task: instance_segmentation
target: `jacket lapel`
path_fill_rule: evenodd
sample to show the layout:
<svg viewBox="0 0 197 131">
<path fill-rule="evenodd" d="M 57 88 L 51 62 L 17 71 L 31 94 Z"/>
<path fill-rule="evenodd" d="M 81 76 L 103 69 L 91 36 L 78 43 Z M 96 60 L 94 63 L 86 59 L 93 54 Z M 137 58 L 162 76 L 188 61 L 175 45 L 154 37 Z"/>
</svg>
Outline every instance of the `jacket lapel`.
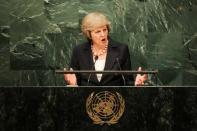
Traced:
<svg viewBox="0 0 197 131">
<path fill-rule="evenodd" d="M 89 43 L 87 43 L 84 49 L 84 57 L 86 58 L 87 62 L 85 62 L 87 65 L 87 70 L 95 70 L 93 59 L 91 48 L 91 44 Z M 96 74 L 91 74 L 91 77 L 90 74 L 87 74 L 87 78 L 88 77 L 90 76 L 90 80 L 93 81 L 97 82 L 98 83 L 99 82 L 97 78 Z"/>
<path fill-rule="evenodd" d="M 117 58 L 119 54 L 117 47 L 117 45 L 115 45 L 110 39 L 109 42 L 108 49 L 107 53 L 105 66 L 104 71 L 109 70 L 111 70 L 113 66 L 116 61 Z M 101 79 L 101 82 L 103 82 L 103 80 L 107 77 L 109 77 L 105 74 L 104 73 Z"/>
<path fill-rule="evenodd" d="M 87 70 L 92 70 L 93 66 L 93 59 L 91 51 L 91 47 L 90 43 L 86 43 L 85 48 L 84 46 L 84 51 L 83 56 L 84 54 L 84 60 L 88 60 L 87 61 L 83 63 L 86 63 L 88 65 L 84 65 L 87 67 Z"/>
</svg>

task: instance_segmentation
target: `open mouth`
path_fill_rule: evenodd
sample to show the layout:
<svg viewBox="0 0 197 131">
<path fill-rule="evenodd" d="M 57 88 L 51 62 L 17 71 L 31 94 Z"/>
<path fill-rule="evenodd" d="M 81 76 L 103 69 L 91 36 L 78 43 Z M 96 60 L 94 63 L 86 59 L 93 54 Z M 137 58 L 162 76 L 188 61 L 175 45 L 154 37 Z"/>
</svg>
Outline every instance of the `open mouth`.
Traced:
<svg viewBox="0 0 197 131">
<path fill-rule="evenodd" d="M 103 42 L 105 42 L 107 40 L 104 38 L 100 40 Z"/>
</svg>

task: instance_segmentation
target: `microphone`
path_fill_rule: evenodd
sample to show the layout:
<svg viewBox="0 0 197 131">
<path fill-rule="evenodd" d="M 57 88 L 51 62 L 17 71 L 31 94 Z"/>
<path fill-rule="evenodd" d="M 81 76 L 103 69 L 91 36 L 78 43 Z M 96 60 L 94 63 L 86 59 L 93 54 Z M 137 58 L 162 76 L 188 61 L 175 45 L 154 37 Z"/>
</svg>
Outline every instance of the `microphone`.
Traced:
<svg viewBox="0 0 197 131">
<path fill-rule="evenodd" d="M 94 65 L 98 59 L 98 56 L 95 56 L 94 60 L 95 59 Z"/>
<path fill-rule="evenodd" d="M 122 69 L 120 65 L 119 58 L 117 56 L 116 60 L 118 64 L 119 69 L 122 70 Z M 124 83 L 124 86 L 126 86 L 126 83 L 124 75 L 121 73 L 122 78 Z"/>
<path fill-rule="evenodd" d="M 91 69 L 92 71 L 94 67 L 97 60 L 98 60 L 98 56 L 97 55 L 94 57 L 94 61 L 95 60 Z M 89 84 L 89 82 L 92 74 L 90 73 L 88 77 L 87 87 Z"/>
</svg>

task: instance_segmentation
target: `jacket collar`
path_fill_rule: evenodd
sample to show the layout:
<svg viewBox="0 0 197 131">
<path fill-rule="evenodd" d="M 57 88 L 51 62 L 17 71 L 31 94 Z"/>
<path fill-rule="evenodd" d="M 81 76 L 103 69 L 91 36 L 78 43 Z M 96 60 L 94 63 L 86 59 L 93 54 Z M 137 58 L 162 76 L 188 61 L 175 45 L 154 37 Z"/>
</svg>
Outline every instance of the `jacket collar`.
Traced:
<svg viewBox="0 0 197 131">
<path fill-rule="evenodd" d="M 107 53 L 105 66 L 104 70 L 111 70 L 118 57 L 119 53 L 119 51 L 117 47 L 118 47 L 118 43 L 117 45 L 112 39 L 109 39 L 109 43 Z M 101 77 L 101 82 L 105 82 L 104 81 L 107 76 L 107 74 L 103 74 L 102 79 Z"/>
</svg>

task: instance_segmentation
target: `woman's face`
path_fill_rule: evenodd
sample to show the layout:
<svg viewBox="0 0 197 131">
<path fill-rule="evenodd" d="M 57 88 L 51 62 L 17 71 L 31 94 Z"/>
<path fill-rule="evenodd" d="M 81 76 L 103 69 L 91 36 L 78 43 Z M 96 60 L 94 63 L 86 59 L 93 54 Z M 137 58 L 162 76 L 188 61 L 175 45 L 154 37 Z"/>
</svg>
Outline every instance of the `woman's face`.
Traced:
<svg viewBox="0 0 197 131">
<path fill-rule="evenodd" d="M 97 28 L 94 30 L 90 32 L 92 41 L 94 42 L 92 43 L 98 46 L 105 46 L 108 42 L 108 29 L 106 25 L 98 28 Z"/>
</svg>

